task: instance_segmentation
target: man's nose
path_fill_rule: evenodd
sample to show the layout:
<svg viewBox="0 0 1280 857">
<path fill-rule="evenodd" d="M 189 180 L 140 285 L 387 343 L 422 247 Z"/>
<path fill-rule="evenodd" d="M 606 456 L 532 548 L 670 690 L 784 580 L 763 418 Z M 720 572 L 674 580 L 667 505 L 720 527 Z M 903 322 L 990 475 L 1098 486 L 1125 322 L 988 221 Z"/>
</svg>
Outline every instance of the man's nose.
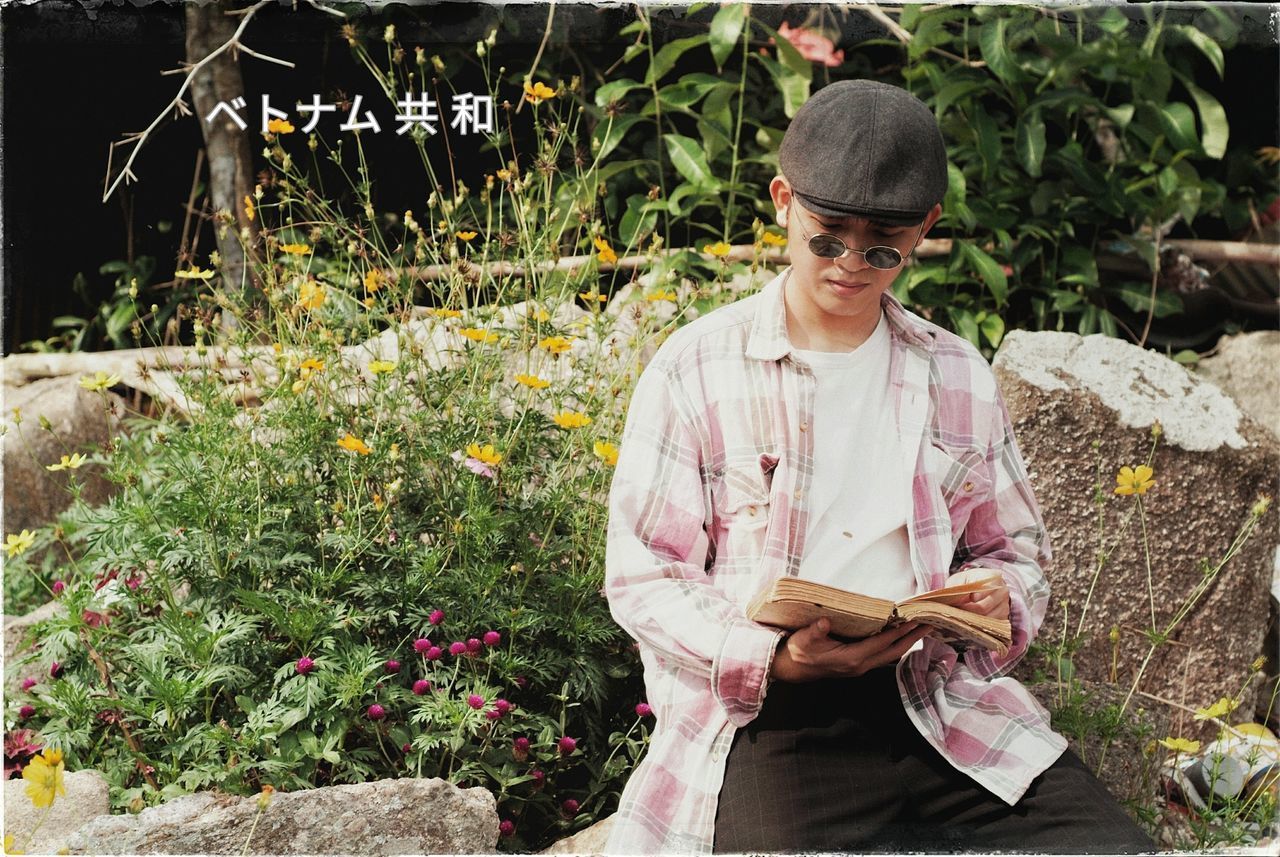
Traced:
<svg viewBox="0 0 1280 857">
<path fill-rule="evenodd" d="M 869 267 L 863 253 L 851 250 L 843 256 L 832 261 L 842 270 L 851 273 L 857 273 Z"/>
</svg>

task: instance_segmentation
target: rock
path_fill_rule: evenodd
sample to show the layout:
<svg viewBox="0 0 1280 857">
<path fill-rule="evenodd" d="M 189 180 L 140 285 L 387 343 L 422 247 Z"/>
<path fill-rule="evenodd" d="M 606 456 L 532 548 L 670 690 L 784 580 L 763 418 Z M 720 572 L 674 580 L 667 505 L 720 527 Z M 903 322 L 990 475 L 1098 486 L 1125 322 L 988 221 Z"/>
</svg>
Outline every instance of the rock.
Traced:
<svg viewBox="0 0 1280 857">
<path fill-rule="evenodd" d="M 275 794 L 254 828 L 258 797 L 243 798 L 210 791 L 174 799 L 136 814 L 102 817 L 77 830 L 67 843 L 72 854 L 239 854 L 247 847 L 251 854 L 352 854 L 371 855 L 489 853 L 495 851 L 499 824 L 494 796 L 484 788 L 460 789 L 440 779 L 407 778 L 337 786 Z"/>
<path fill-rule="evenodd" d="M 46 465 L 57 463 L 64 454 L 92 452 L 97 449 L 118 430 L 124 402 L 118 395 L 108 392 L 104 403 L 103 395 L 83 389 L 75 377 L 40 379 L 22 387 L 6 387 L 3 444 L 5 533 L 14 533 L 48 524 L 71 503 L 71 493 L 67 490 L 68 471 L 50 472 L 45 469 Z M 101 476 L 101 465 L 83 465 L 75 474 L 82 485 L 81 497 L 89 505 L 100 505 L 115 492 L 115 487 Z M 41 428 L 41 415 L 50 421 L 52 432 Z M 14 409 L 21 411 L 21 423 L 14 421 Z"/>
<path fill-rule="evenodd" d="M 4 616 L 4 654 L 5 674 L 4 685 L 6 695 L 11 697 L 20 691 L 21 681 L 27 674 L 39 678 L 44 678 L 44 672 L 30 665 L 18 665 L 17 660 L 26 650 L 22 644 L 27 630 L 34 624 L 64 612 L 65 608 L 58 601 L 52 601 L 21 617 Z"/>
<path fill-rule="evenodd" d="M 1215 355 L 1204 359 L 1196 367 L 1196 374 L 1212 382 L 1234 399 L 1241 409 L 1280 437 L 1280 396 L 1276 392 L 1280 387 L 1280 331 L 1259 331 L 1222 337 L 1218 342 Z"/>
<path fill-rule="evenodd" d="M 1047 573 L 1054 591 L 1040 640 L 1051 644 L 1064 636 L 1063 600 L 1068 601 L 1067 631 L 1074 634 L 1094 574 L 1099 546 L 1095 483 L 1101 480 L 1109 557 L 1094 589 L 1075 665 L 1082 679 L 1107 680 L 1113 655 L 1107 632 L 1118 625 L 1119 684 L 1131 683 L 1149 647 L 1143 631 L 1151 627 L 1152 606 L 1137 516 L 1119 541 L 1120 522 L 1133 505 L 1132 498 L 1112 494 L 1118 468 L 1145 462 L 1151 446 L 1150 427 L 1159 418 L 1164 432 L 1153 459 L 1155 486 L 1143 498 L 1152 561 L 1151 578 L 1157 625 L 1163 629 L 1202 579 L 1201 558 L 1216 564 L 1227 551 L 1259 494 L 1273 489 L 1280 462 L 1280 443 L 1220 391 L 1162 356 L 1105 336 L 1013 331 L 1005 339 L 993 365 L 1049 529 L 1055 559 Z M 1201 706 L 1239 693 L 1262 646 L 1268 617 L 1277 510 L 1274 506 L 1258 524 L 1254 536 L 1221 572 L 1146 667 L 1140 689 L 1168 700 Z M 1242 699 L 1242 710 L 1253 711 L 1256 681 Z M 1033 658 L 1020 669 L 1034 669 Z"/>
<path fill-rule="evenodd" d="M 104 777 L 96 771 L 85 770 L 66 773 L 64 779 L 66 795 L 57 797 L 49 811 L 35 808 L 25 792 L 26 781 L 19 779 L 7 780 L 4 784 L 4 832 L 14 836 L 14 847 L 28 854 L 54 854 L 64 848 L 71 833 L 86 822 L 100 816 L 107 816 L 110 810 L 109 787 Z M 37 835 L 31 839 L 33 829 Z"/>
<path fill-rule="evenodd" d="M 581 854 L 602 855 L 609 836 L 613 821 L 613 817 L 609 816 L 597 822 L 591 826 L 568 837 L 559 840 L 539 853 L 544 854 Z"/>
</svg>

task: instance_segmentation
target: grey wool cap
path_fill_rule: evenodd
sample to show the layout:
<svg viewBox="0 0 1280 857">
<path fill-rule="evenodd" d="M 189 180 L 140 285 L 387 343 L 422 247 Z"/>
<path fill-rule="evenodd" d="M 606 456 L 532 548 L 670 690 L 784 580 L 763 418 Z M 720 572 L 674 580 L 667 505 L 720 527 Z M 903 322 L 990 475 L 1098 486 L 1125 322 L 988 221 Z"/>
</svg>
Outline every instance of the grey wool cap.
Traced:
<svg viewBox="0 0 1280 857">
<path fill-rule="evenodd" d="M 892 224 L 918 224 L 944 196 L 948 185 L 946 149 L 933 112 L 923 102 L 900 87 L 868 80 L 848 80 L 831 83 L 813 94 L 797 112 L 784 135 L 779 152 L 779 168 L 806 209 L 830 217 L 863 217 Z"/>
</svg>

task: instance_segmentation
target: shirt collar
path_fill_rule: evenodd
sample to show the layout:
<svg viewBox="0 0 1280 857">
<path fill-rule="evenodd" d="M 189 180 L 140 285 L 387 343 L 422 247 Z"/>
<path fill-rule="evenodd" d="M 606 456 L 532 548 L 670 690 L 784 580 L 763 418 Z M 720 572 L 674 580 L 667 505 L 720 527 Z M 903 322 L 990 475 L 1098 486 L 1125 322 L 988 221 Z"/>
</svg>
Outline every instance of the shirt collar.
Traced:
<svg viewBox="0 0 1280 857">
<path fill-rule="evenodd" d="M 794 349 L 787 333 L 783 288 L 792 270 L 788 267 L 766 285 L 760 293 L 746 350 L 747 358 L 765 361 L 777 361 L 790 354 Z M 908 310 L 887 290 L 881 297 L 881 305 L 893 337 L 932 352 L 935 344 L 933 332 L 928 324 Z"/>
</svg>

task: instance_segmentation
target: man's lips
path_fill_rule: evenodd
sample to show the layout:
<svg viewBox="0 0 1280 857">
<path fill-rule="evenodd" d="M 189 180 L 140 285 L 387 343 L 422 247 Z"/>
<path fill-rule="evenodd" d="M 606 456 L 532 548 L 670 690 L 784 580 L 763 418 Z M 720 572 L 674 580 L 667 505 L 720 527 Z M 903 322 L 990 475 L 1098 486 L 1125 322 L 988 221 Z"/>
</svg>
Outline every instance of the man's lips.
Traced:
<svg viewBox="0 0 1280 857">
<path fill-rule="evenodd" d="M 828 282 L 839 288 L 847 290 L 855 290 L 866 286 L 869 284 L 864 282 L 850 281 L 835 279 L 829 279 Z"/>
</svg>

